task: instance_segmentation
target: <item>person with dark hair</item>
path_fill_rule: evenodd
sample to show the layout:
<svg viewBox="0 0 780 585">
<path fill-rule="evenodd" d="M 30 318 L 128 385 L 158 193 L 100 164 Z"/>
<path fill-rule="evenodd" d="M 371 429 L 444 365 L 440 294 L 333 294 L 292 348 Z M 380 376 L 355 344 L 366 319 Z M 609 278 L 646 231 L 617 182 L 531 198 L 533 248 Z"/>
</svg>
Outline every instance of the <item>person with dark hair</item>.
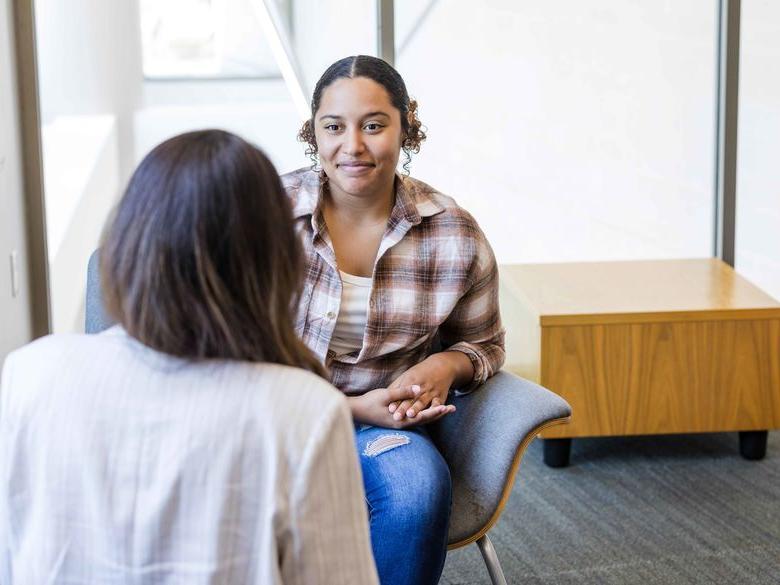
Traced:
<svg viewBox="0 0 780 585">
<path fill-rule="evenodd" d="M 504 335 L 499 316 L 497 267 L 493 252 L 475 220 L 449 197 L 407 175 L 411 154 L 418 152 L 425 135 L 417 115 L 417 103 L 409 97 L 403 79 L 389 64 L 373 56 L 352 56 L 330 65 L 316 85 L 311 105 L 312 116 L 298 134 L 316 165 L 281 177 L 293 204 L 295 221 L 307 258 L 306 280 L 297 319 L 297 329 L 303 340 L 329 369 L 331 382 L 349 396 L 370 515 L 372 545 L 381 582 L 392 585 L 437 583 L 445 561 L 451 499 L 451 482 L 448 467 L 424 427 L 453 411 L 446 403 L 450 390 L 472 391 L 499 370 L 504 360 Z M 405 388 L 415 393 L 415 397 L 397 401 L 390 393 Z M 396 173 L 401 151 L 405 154 L 404 173 Z"/>
<path fill-rule="evenodd" d="M 107 310 L 118 325 L 99 335 L 52 335 L 11 353 L 3 366 L 0 396 L 0 583 L 118 583 L 257 584 L 376 583 L 360 469 L 353 445 L 353 427 L 346 398 L 323 379 L 323 367 L 297 336 L 292 323 L 304 264 L 289 205 L 274 167 L 263 153 L 233 134 L 214 130 L 182 134 L 159 145 L 141 162 L 105 231 L 100 257 L 102 288 Z M 414 395 L 399 390 L 397 398 Z"/>
</svg>

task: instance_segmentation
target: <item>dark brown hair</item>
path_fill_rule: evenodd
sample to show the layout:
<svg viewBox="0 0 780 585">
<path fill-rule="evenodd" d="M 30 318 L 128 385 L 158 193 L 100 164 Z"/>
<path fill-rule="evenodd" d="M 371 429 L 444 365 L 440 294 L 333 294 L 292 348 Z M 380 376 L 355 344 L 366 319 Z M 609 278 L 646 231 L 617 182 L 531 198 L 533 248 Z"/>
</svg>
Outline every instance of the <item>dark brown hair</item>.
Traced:
<svg viewBox="0 0 780 585">
<path fill-rule="evenodd" d="M 313 94 L 311 105 L 312 118 L 305 121 L 298 135 L 298 140 L 307 144 L 306 154 L 315 160 L 318 150 L 314 130 L 314 117 L 319 108 L 323 91 L 336 80 L 344 78 L 366 77 L 381 85 L 387 92 L 393 105 L 400 113 L 401 124 L 404 135 L 402 146 L 406 161 L 402 164 L 407 173 L 412 153 L 418 153 L 422 142 L 426 139 L 426 134 L 417 115 L 418 103 L 409 97 L 404 81 L 398 72 L 384 60 L 372 56 L 358 55 L 344 58 L 332 64 L 323 74 L 316 84 Z"/>
<path fill-rule="evenodd" d="M 186 133 L 167 140 L 151 151 L 138 166 L 105 232 L 100 257 L 101 284 L 107 311 L 132 336 L 147 346 L 168 354 L 194 360 L 216 358 L 285 364 L 324 374 L 322 366 L 296 335 L 292 323 L 298 301 L 303 265 L 299 242 L 295 234 L 290 204 L 273 165 L 262 152 L 235 135 L 217 129 Z"/>
</svg>

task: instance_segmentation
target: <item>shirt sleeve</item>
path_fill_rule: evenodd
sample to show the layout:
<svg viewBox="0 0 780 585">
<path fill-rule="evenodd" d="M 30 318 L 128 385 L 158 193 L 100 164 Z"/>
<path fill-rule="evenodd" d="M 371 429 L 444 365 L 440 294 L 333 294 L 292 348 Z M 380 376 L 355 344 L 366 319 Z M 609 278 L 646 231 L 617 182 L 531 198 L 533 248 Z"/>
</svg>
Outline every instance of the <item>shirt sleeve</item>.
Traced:
<svg viewBox="0 0 780 585">
<path fill-rule="evenodd" d="M 468 393 L 482 384 L 500 369 L 505 360 L 504 331 L 501 322 L 498 295 L 498 269 L 494 254 L 487 240 L 480 230 L 476 228 L 478 235 L 475 239 L 475 255 L 471 271 L 471 286 L 461 298 L 453 311 L 439 329 L 443 351 L 459 351 L 468 356 L 474 368 L 474 376 L 471 382 L 462 388 L 458 389 L 458 393 Z"/>
<path fill-rule="evenodd" d="M 338 407 L 333 409 L 310 439 L 291 496 L 291 512 L 290 540 L 280 553 L 282 579 L 285 584 L 359 583 L 370 585 L 379 583 L 372 552 L 363 483 L 353 436 L 354 428 L 346 400 L 339 396 Z"/>
</svg>

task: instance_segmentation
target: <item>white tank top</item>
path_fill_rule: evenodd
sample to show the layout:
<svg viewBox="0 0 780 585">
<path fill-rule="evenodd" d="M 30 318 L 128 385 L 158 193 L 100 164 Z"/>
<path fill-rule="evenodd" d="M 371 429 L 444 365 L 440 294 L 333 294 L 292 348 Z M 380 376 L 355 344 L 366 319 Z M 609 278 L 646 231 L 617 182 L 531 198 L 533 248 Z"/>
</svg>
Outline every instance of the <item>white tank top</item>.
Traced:
<svg viewBox="0 0 780 585">
<path fill-rule="evenodd" d="M 342 291 L 340 308 L 329 347 L 336 355 L 344 355 L 361 349 L 368 316 L 369 300 L 372 287 L 372 278 L 356 276 L 340 271 L 342 282 Z"/>
</svg>

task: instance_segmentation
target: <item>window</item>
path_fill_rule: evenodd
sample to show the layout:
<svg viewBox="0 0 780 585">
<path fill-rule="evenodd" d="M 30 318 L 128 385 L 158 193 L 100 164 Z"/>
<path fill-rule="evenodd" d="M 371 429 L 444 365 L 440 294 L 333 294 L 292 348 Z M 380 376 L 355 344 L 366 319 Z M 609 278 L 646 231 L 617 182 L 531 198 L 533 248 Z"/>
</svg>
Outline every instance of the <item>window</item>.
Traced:
<svg viewBox="0 0 780 585">
<path fill-rule="evenodd" d="M 717 0 L 662 2 L 648 0 L 625 2 L 568 0 L 552 3 L 523 0 L 496 0 L 476 6 L 466 2 L 421 3 L 406 0 L 396 1 L 396 63 L 410 91 L 419 101 L 421 118 L 430 135 L 412 166 L 413 174 L 449 194 L 474 213 L 492 243 L 500 262 L 537 262 L 711 256 L 713 244 Z"/>
<path fill-rule="evenodd" d="M 774 297 L 780 299 L 780 186 L 780 174 L 776 160 L 780 149 L 780 25 L 780 4 L 773 0 L 747 0 L 742 2 L 740 56 L 739 120 L 737 174 L 737 196 L 735 262 L 737 270 Z"/>
<path fill-rule="evenodd" d="M 264 38 L 251 0 L 140 0 L 144 75 L 148 78 L 186 78 L 277 77 L 279 72 L 272 53 Z"/>
</svg>

